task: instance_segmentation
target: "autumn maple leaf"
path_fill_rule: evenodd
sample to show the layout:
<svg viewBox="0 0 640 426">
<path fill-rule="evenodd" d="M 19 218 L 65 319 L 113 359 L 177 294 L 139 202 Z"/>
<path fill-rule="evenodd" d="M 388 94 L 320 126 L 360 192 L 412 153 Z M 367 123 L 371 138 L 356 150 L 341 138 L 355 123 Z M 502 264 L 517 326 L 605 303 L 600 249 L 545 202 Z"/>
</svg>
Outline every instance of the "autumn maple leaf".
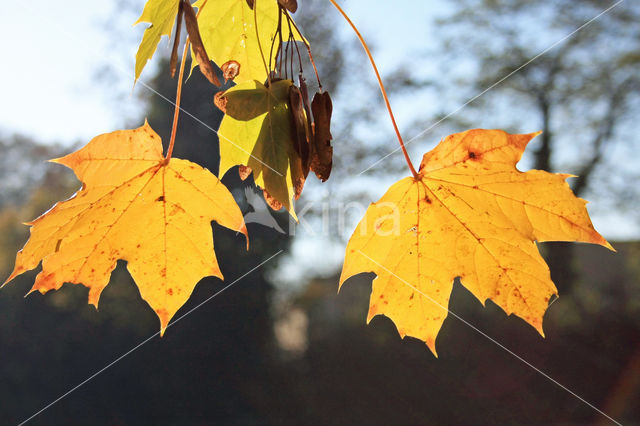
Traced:
<svg viewBox="0 0 640 426">
<path fill-rule="evenodd" d="M 143 38 L 136 53 L 135 76 L 135 80 L 137 81 L 148 60 L 152 58 L 163 35 L 170 38 L 172 30 L 179 8 L 180 0 L 148 0 L 141 15 L 134 25 L 142 22 L 146 22 L 152 24 L 144 31 Z"/>
<path fill-rule="evenodd" d="M 392 319 L 402 337 L 406 335 L 420 338 L 436 355 L 435 340 L 447 314 L 454 279 L 460 276 L 461 283 L 481 302 L 491 299 L 507 313 L 521 317 L 543 335 L 542 320 L 551 296 L 558 294 L 548 267 L 540 255 L 535 242 L 554 241 L 577 241 L 598 244 L 613 249 L 593 227 L 582 199 L 575 197 L 565 180 L 569 175 L 536 170 L 521 172 L 515 168 L 528 142 L 537 134 L 511 135 L 499 130 L 471 130 L 446 137 L 436 148 L 424 155 L 418 176 L 403 179 L 393 185 L 381 199 L 369 207 L 348 243 L 340 285 L 348 278 L 360 272 L 374 272 L 378 276 L 373 281 L 367 322 L 380 313 Z"/>
<path fill-rule="evenodd" d="M 128 269 L 140 290 L 141 297 L 146 300 L 159 317 L 163 333 L 174 314 L 187 300 L 198 281 L 205 276 L 223 277 L 215 257 L 211 225 L 212 220 L 228 228 L 247 234 L 242 215 L 230 192 L 213 174 L 198 165 L 185 160 L 172 158 L 168 161 L 163 155 L 160 137 L 146 123 L 138 129 L 118 131 L 97 136 L 80 150 L 53 161 L 71 167 L 84 185 L 73 197 L 58 204 L 31 223 L 31 236 L 23 249 L 18 252 L 15 267 L 5 284 L 21 273 L 34 268 L 42 261 L 42 270 L 37 276 L 31 291 L 45 292 L 58 289 L 66 282 L 89 286 L 89 302 L 97 307 L 101 292 L 106 286 L 118 259 L 126 260 Z"/>
</svg>

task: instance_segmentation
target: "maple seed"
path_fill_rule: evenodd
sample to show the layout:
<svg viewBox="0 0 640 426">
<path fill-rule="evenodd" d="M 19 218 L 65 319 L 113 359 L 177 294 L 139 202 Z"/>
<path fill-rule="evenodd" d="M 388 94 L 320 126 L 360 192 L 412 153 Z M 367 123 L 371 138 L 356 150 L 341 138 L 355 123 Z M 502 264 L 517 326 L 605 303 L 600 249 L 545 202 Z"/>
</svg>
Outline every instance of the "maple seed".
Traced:
<svg viewBox="0 0 640 426">
<path fill-rule="evenodd" d="M 304 178 L 308 175 L 310 164 L 310 144 L 309 146 L 310 133 L 308 133 L 308 120 L 303 103 L 304 99 L 300 89 L 292 84 L 289 89 L 289 97 L 290 109 L 292 117 L 291 121 L 294 147 L 301 160 Z"/>
<path fill-rule="evenodd" d="M 279 5 L 286 9 L 292 13 L 296 12 L 298 7 L 297 0 L 278 0 Z"/>
<path fill-rule="evenodd" d="M 176 23 L 176 31 L 174 37 L 174 43 L 172 49 L 171 57 L 170 62 L 170 72 L 171 78 L 174 78 L 176 73 L 178 58 L 178 50 L 180 39 L 182 20 L 184 11 L 182 2 L 180 2 Z"/>
<path fill-rule="evenodd" d="M 332 112 L 332 102 L 328 92 L 317 92 L 314 96 L 311 106 L 313 117 L 313 127 L 314 133 L 311 148 L 311 162 L 310 167 L 314 172 L 318 178 L 325 182 L 329 177 L 332 166 L 332 159 L 333 149 L 330 142 L 333 139 L 330 131 L 330 124 Z"/>
</svg>

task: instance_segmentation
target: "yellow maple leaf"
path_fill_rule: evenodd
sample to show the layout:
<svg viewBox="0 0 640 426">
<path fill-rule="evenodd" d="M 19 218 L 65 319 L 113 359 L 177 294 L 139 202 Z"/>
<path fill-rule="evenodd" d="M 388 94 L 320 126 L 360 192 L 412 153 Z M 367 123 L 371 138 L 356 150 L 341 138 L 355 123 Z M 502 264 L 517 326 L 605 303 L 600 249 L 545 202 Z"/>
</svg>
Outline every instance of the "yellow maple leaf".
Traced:
<svg viewBox="0 0 640 426">
<path fill-rule="evenodd" d="M 209 56 L 219 66 L 229 61 L 237 61 L 240 65 L 239 72 L 235 79 L 236 83 L 255 80 L 265 81 L 267 76 L 256 34 L 256 29 L 253 10 L 249 7 L 246 0 L 218 0 L 201 9 L 198 18 L 198 22 L 203 45 Z M 279 15 L 278 4 L 276 0 L 260 0 L 255 2 L 259 40 L 266 59 L 267 64 L 271 63 L 272 69 L 275 65 L 278 42 L 272 50 L 271 46 L 278 29 Z M 287 41 L 290 34 L 288 25 L 283 19 L 282 32 L 282 41 Z M 200 9 L 207 0 L 200 0 L 193 4 Z M 199 64 L 192 53 L 192 70 Z M 296 31 L 292 31 L 295 40 L 302 40 Z"/>
<path fill-rule="evenodd" d="M 511 135 L 499 130 L 471 130 L 449 136 L 424 156 L 417 179 L 410 177 L 395 183 L 380 200 L 369 207 L 348 243 L 340 285 L 348 278 L 360 272 L 374 272 L 377 276 L 373 281 L 367 322 L 380 313 L 392 319 L 402 337 L 409 335 L 424 341 L 435 355 L 436 337 L 448 313 L 448 305 L 454 279 L 460 276 L 461 283 L 481 302 L 491 299 L 507 313 L 521 317 L 543 335 L 542 319 L 552 295 L 557 295 L 548 267 L 538 252 L 535 241 L 581 241 L 611 247 L 592 225 L 583 200 L 575 196 L 566 182 L 567 175 L 535 170 L 520 172 L 515 167 L 529 141 L 538 134 Z"/>
<path fill-rule="evenodd" d="M 289 79 L 273 82 L 269 88 L 257 81 L 246 82 L 233 87 L 224 93 L 225 113 L 218 132 L 220 140 L 220 177 L 236 164 L 251 167 L 256 185 L 264 189 L 281 204 L 296 218 L 292 200 L 301 191 L 305 181 L 305 177 L 301 159 L 294 147 L 292 129 L 292 118 L 289 106 L 289 88 L 293 85 Z"/>
<path fill-rule="evenodd" d="M 31 236 L 23 249 L 18 252 L 15 267 L 5 284 L 21 273 L 34 268 L 42 261 L 42 270 L 37 276 L 31 291 L 45 292 L 58 289 L 66 282 L 86 285 L 89 289 L 89 302 L 97 307 L 100 294 L 107 284 L 118 259 L 126 260 L 128 269 L 139 288 L 141 296 L 159 316 L 162 334 L 175 313 L 188 299 L 198 281 L 205 276 L 223 277 L 215 257 L 211 225 L 212 220 L 228 228 L 247 234 L 242 215 L 231 194 L 221 182 L 207 170 L 189 161 L 172 158 L 167 161 L 163 155 L 160 138 L 146 122 L 142 127 L 132 130 L 123 130 L 97 136 L 80 150 L 53 161 L 72 168 L 83 184 L 82 188 L 68 200 L 59 203 L 31 223 Z"/>
<path fill-rule="evenodd" d="M 148 60 L 152 58 L 163 35 L 170 37 L 174 23 L 178 12 L 180 0 L 148 0 L 141 15 L 134 25 L 143 22 L 152 24 L 144 31 L 143 37 L 136 54 L 135 75 L 136 82 Z"/>
</svg>

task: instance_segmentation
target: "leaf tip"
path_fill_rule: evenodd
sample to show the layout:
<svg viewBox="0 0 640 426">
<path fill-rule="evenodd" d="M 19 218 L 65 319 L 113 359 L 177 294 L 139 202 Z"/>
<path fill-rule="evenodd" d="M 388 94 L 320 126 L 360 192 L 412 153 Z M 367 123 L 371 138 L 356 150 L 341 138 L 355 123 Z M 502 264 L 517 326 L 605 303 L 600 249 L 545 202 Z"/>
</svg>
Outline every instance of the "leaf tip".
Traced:
<svg viewBox="0 0 640 426">
<path fill-rule="evenodd" d="M 241 233 L 245 236 L 246 244 L 246 250 L 248 251 L 250 246 L 250 242 L 248 234 L 248 231 L 246 227 L 246 225 L 243 221 L 241 228 L 237 231 Z"/>
<path fill-rule="evenodd" d="M 155 310 L 155 311 L 159 318 L 160 322 L 160 337 L 164 337 L 163 336 L 168 326 L 171 317 L 169 313 L 166 309 L 160 308 Z"/>
<path fill-rule="evenodd" d="M 425 343 L 435 357 L 438 358 L 438 356 L 435 345 L 435 339 L 431 337 L 427 337 L 425 340 Z"/>
</svg>

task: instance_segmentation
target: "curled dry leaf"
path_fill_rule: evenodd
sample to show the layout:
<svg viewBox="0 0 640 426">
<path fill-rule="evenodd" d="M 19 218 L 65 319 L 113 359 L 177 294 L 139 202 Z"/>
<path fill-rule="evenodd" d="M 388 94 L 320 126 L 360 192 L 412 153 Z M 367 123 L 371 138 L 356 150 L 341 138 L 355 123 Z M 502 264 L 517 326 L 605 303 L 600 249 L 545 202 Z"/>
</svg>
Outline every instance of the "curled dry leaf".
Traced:
<svg viewBox="0 0 640 426">
<path fill-rule="evenodd" d="M 225 92 L 217 92 L 214 96 L 214 105 L 224 113 L 226 114 L 227 99 L 225 96 Z"/>
<path fill-rule="evenodd" d="M 180 40 L 182 21 L 184 11 L 182 2 L 180 2 L 179 9 L 176 21 L 176 28 L 170 61 L 170 72 L 171 78 L 174 78 L 176 73 L 178 58 L 178 49 Z"/>
<path fill-rule="evenodd" d="M 146 122 L 142 127 L 132 130 L 123 130 L 97 136 L 80 150 L 53 161 L 73 169 L 84 185 L 72 198 L 58 203 L 44 214 L 30 223 L 30 237 L 23 249 L 18 252 L 14 270 L 6 282 L 42 263 L 42 270 L 37 276 L 31 291 L 45 292 L 59 289 L 65 283 L 82 284 L 89 288 L 89 302 L 97 307 L 101 292 L 106 287 L 118 259 L 127 260 L 127 268 L 139 289 L 141 296 L 158 315 L 163 333 L 171 318 L 188 299 L 197 283 L 205 276 L 223 277 L 215 257 L 211 222 L 215 221 L 225 227 L 247 234 L 242 214 L 229 190 L 209 171 L 194 163 L 181 159 L 172 158 L 168 160 L 163 156 L 161 139 Z"/>
<path fill-rule="evenodd" d="M 297 0 L 278 0 L 278 3 L 283 7 L 289 11 L 289 12 L 294 13 L 296 12 L 298 7 Z"/>
<path fill-rule="evenodd" d="M 240 70 L 240 65 L 236 60 L 231 60 L 224 63 L 221 67 L 222 72 L 226 82 L 230 80 L 234 80 L 237 75 L 238 77 Z"/>
<path fill-rule="evenodd" d="M 213 84 L 217 86 L 222 85 L 216 75 L 202 41 L 195 12 L 190 3 L 186 0 L 182 0 L 182 7 L 184 11 L 185 22 L 194 54 L 203 75 Z"/>
<path fill-rule="evenodd" d="M 436 338 L 448 313 L 449 300 L 455 277 L 483 304 L 489 298 L 507 313 L 519 316 L 543 335 L 542 321 L 551 297 L 558 294 L 549 270 L 538 250 L 536 242 L 553 241 L 576 241 L 597 244 L 613 249 L 593 227 L 583 200 L 575 196 L 566 181 L 569 175 L 536 170 L 521 172 L 515 167 L 528 143 L 537 134 L 511 135 L 499 130 L 476 129 L 448 136 L 431 151 L 425 154 L 417 178 L 407 177 L 392 185 L 379 201 L 370 205 L 348 243 L 340 283 L 359 272 L 373 272 L 378 276 L 373 282 L 367 321 L 382 313 L 394 322 L 401 336 L 413 336 L 425 342 L 434 354 Z"/>
<path fill-rule="evenodd" d="M 330 142 L 333 139 L 330 131 L 330 124 L 332 112 L 332 102 L 328 92 L 317 92 L 314 96 L 311 106 L 313 117 L 313 128 L 314 132 L 313 139 L 311 146 L 311 161 L 310 168 L 315 172 L 316 176 L 324 182 L 329 178 L 332 166 L 332 159 L 333 149 Z"/>
</svg>

